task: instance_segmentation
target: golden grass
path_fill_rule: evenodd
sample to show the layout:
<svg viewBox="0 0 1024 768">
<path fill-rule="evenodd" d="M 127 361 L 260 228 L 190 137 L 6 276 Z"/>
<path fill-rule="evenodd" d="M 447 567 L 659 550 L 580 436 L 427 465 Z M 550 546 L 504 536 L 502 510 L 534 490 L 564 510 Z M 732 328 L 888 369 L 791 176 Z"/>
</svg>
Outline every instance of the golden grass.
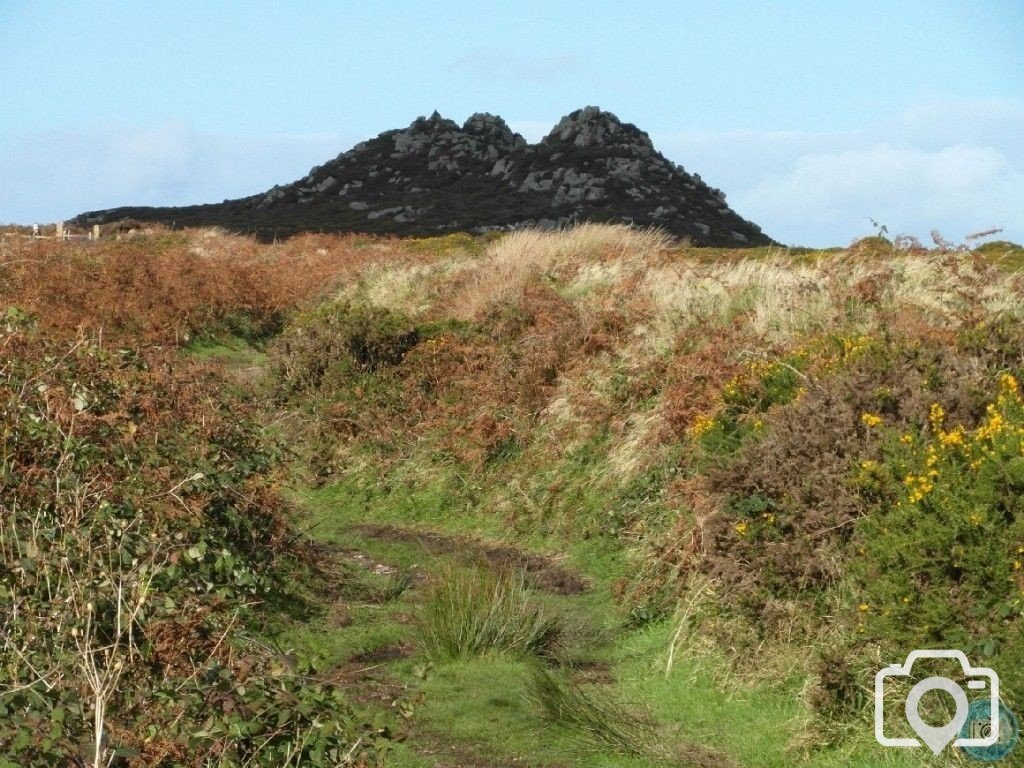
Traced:
<svg viewBox="0 0 1024 768">
<path fill-rule="evenodd" d="M 503 301 L 512 300 L 519 296 L 529 280 L 557 270 L 561 272 L 569 268 L 575 271 L 593 266 L 594 262 L 606 265 L 617 265 L 626 260 L 646 261 L 669 248 L 670 241 L 667 235 L 656 230 L 639 230 L 621 225 L 585 224 L 573 228 L 549 232 L 526 230 L 515 232 L 497 241 L 488 249 L 487 256 L 474 266 L 475 275 L 462 289 L 454 303 L 453 314 L 462 319 L 476 318 L 484 308 Z M 616 266 L 606 266 L 607 274 L 614 275 L 622 270 Z"/>
</svg>

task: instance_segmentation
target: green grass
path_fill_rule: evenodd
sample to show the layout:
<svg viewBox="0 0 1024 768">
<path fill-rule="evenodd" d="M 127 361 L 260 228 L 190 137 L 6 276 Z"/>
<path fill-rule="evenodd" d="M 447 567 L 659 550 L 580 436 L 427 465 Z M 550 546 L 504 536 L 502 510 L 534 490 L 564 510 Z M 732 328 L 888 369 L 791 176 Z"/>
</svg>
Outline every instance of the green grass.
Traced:
<svg viewBox="0 0 1024 768">
<path fill-rule="evenodd" d="M 680 649 L 672 674 L 665 676 L 665 660 L 674 625 L 654 614 L 634 623 L 612 596 L 613 587 L 636 572 L 637 562 L 615 537 L 584 533 L 612 514 L 653 516 L 660 508 L 640 477 L 631 489 L 610 497 L 599 482 L 607 467 L 607 452 L 600 434 L 539 474 L 527 474 L 531 457 L 515 457 L 469 476 L 423 450 L 380 477 L 372 468 L 353 472 L 330 486 L 296 491 L 316 538 L 421 577 L 392 601 L 349 608 L 350 625 L 331 628 L 323 618 L 285 633 L 289 641 L 339 666 L 395 645 L 413 648 L 411 656 L 382 662 L 382 669 L 416 702 L 408 719 L 395 716 L 392 725 L 408 735 L 392 752 L 388 765 L 415 766 L 478 761 L 533 766 L 686 764 L 687 755 L 699 765 L 820 768 L 933 765 L 917 750 L 886 750 L 875 744 L 870 722 L 850 724 L 838 747 L 821 747 L 827 739 L 812 732 L 812 713 L 803 696 L 808 677 L 805 665 L 794 663 L 790 674 L 766 672 L 750 679 L 736 674 L 733 658 L 717 651 Z M 504 608 L 492 614 L 484 597 L 499 577 L 480 573 L 479 545 L 505 543 L 535 553 L 559 553 L 559 564 L 581 571 L 593 585 L 581 594 L 557 595 L 533 591 L 534 614 L 518 584 Z M 558 616 L 565 637 L 547 664 L 548 702 L 559 700 L 575 715 L 555 716 L 542 705 L 529 641 L 499 639 L 486 625 L 497 615 L 519 629 L 540 626 L 539 616 Z M 520 494 L 552 515 L 546 520 L 579 521 L 578 527 L 538 522 L 531 526 L 494 512 L 514 496 L 508 480 L 522 478 Z M 361 526 L 369 523 L 451 537 L 450 549 L 409 537 L 388 537 Z M 418 631 L 413 617 L 432 615 L 441 628 L 432 638 Z M 578 490 L 548 499 L 544 489 L 555 483 Z M 587 682 L 584 670 L 596 666 L 607 671 L 602 681 Z M 766 652 L 765 662 L 782 668 L 778 648 Z M 375 577 L 378 591 L 387 591 L 385 577 Z M 441 575 L 441 586 L 421 582 Z M 629 744 L 647 742 L 632 753 Z"/>
<path fill-rule="evenodd" d="M 678 654 L 670 674 L 665 674 L 666 655 L 675 627 L 664 621 L 630 634 L 617 648 L 618 662 L 615 668 L 621 675 L 621 696 L 645 703 L 659 721 L 676 725 L 687 740 L 708 746 L 718 746 L 741 765 L 762 768 L 788 768 L 795 765 L 810 768 L 860 768 L 949 765 L 948 756 L 940 760 L 927 760 L 922 750 L 886 749 L 875 743 L 871 721 L 853 724 L 839 747 L 822 746 L 826 740 L 810 730 L 810 711 L 802 697 L 802 674 L 760 673 L 755 660 L 745 660 L 742 665 L 749 673 L 741 676 L 725 653 L 703 649 L 698 653 Z M 779 663 L 765 651 L 765 663 Z"/>
<path fill-rule="evenodd" d="M 490 657 L 473 659 L 442 665 L 434 669 L 421 684 L 423 700 L 415 714 L 415 724 L 408 748 L 397 753 L 394 766 L 436 765 L 436 762 L 424 762 L 415 752 L 416 745 L 438 748 L 456 756 L 473 755 L 489 764 L 502 765 L 515 764 L 530 768 L 555 765 L 612 766 L 619 768 L 638 768 L 649 764 L 645 759 L 616 754 L 612 751 L 591 750 L 581 755 L 578 738 L 566 730 L 547 726 L 527 696 L 527 684 L 531 667 L 529 662 Z"/>
<path fill-rule="evenodd" d="M 738 766 L 823 768 L 927 765 L 919 751 L 886 750 L 876 745 L 868 722 L 839 748 L 803 750 L 795 746 L 818 741 L 807 731 L 811 713 L 802 698 L 803 676 L 799 671 L 782 680 L 738 681 L 725 654 L 679 652 L 671 675 L 664 674 L 665 658 L 674 627 L 666 620 L 631 629 L 611 595 L 611 585 L 629 571 L 629 557 L 605 539 L 568 540 L 549 533 L 523 537 L 515 543 L 541 551 L 563 548 L 566 564 L 580 568 L 592 580 L 592 588 L 578 595 L 534 595 L 546 615 L 560 615 L 567 637 L 558 662 L 567 665 L 549 679 L 564 681 L 559 691 L 575 704 L 578 717 L 553 717 L 538 705 L 534 662 L 520 659 L 522 645 L 512 641 L 513 657 L 474 654 L 480 649 L 506 643 L 489 640 L 431 648 L 431 640 L 424 641 L 408 618 L 430 608 L 430 601 L 480 587 L 479 562 L 462 552 L 427 551 L 415 540 L 386 540 L 355 531 L 350 526 L 370 522 L 507 541 L 513 534 L 486 512 L 488 493 L 467 486 L 457 477 L 439 472 L 427 486 L 374 482 L 370 474 L 305 494 L 318 537 L 365 553 L 370 558 L 399 568 L 444 575 L 450 582 L 431 598 L 429 589 L 417 584 L 389 603 L 355 607 L 348 627 L 326 628 L 323 621 L 285 633 L 290 642 L 339 664 L 383 648 L 412 643 L 414 655 L 386 663 L 386 668 L 418 701 L 408 722 L 408 741 L 396 747 L 389 764 L 400 766 L 433 765 L 432 756 L 448 756 L 451 760 L 496 759 L 527 766 L 572 765 L 640 766 L 664 757 L 668 744 L 676 757 L 696 748 L 721 751 Z M 578 665 L 606 664 L 608 682 L 579 686 L 572 682 Z M 654 746 L 631 755 L 626 742 L 648 738 Z M 629 714 L 629 701 L 652 717 L 650 723 Z M 593 734 L 601 717 L 609 718 L 604 737 Z M 522 605 L 522 593 L 509 603 Z"/>
<path fill-rule="evenodd" d="M 420 640 L 426 653 L 436 661 L 494 653 L 519 656 L 552 654 L 559 635 L 559 622 L 544 607 L 532 599 L 523 574 L 507 569 L 496 569 L 482 564 L 475 568 L 448 568 L 435 572 L 423 600 L 419 615 Z"/>
<path fill-rule="evenodd" d="M 182 349 L 184 354 L 222 367 L 236 386 L 247 391 L 255 385 L 259 386 L 263 380 L 268 360 L 268 355 L 244 339 L 233 336 L 223 336 L 215 338 L 203 338 L 194 340 Z"/>
<path fill-rule="evenodd" d="M 185 352 L 196 357 L 220 363 L 229 368 L 242 367 L 266 363 L 266 355 L 243 339 L 234 337 L 215 338 L 203 338 L 192 341 L 184 348 Z"/>
</svg>

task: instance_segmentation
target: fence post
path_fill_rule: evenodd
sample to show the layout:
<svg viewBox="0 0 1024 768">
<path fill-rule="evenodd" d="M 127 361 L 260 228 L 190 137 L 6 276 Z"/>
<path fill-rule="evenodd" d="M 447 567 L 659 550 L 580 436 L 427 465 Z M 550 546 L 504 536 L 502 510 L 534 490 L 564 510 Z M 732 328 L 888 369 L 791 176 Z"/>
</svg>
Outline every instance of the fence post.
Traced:
<svg viewBox="0 0 1024 768">
<path fill-rule="evenodd" d="M 98 242 L 100 235 L 100 228 L 98 224 L 94 224 L 92 227 L 91 239 Z"/>
<path fill-rule="evenodd" d="M 58 241 L 64 239 L 64 221 L 58 221 L 55 225 L 55 237 Z"/>
</svg>

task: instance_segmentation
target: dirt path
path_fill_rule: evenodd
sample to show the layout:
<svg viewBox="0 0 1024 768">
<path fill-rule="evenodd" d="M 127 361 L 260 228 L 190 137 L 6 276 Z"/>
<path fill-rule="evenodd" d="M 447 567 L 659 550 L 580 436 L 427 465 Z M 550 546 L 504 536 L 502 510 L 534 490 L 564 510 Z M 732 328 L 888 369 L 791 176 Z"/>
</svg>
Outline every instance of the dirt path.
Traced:
<svg viewBox="0 0 1024 768">
<path fill-rule="evenodd" d="M 553 557 L 528 552 L 511 546 L 486 542 L 466 536 L 457 536 L 424 529 L 416 529 L 390 525 L 367 523 L 353 526 L 353 530 L 365 536 L 386 541 L 413 542 L 431 554 L 453 554 L 481 559 L 493 567 L 505 566 L 523 570 L 536 587 L 560 595 L 577 595 L 589 589 L 589 582 L 581 575 L 558 564 Z"/>
</svg>

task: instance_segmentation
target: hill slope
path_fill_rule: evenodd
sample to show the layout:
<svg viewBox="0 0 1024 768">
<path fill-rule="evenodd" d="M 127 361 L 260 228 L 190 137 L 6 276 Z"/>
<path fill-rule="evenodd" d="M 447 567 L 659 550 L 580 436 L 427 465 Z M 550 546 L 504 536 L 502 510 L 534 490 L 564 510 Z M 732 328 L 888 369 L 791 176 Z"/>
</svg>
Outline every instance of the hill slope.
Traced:
<svg viewBox="0 0 1024 768">
<path fill-rule="evenodd" d="M 758 226 L 741 218 L 726 205 L 724 194 L 659 154 L 646 133 L 597 107 L 587 107 L 567 115 L 538 144 L 529 144 L 499 117 L 475 113 L 462 127 L 438 114 L 415 120 L 407 129 L 387 131 L 314 168 L 303 178 L 250 197 L 214 204 L 165 208 L 127 207 L 84 213 L 75 220 L 80 225 L 102 224 L 128 218 L 182 226 L 217 225 L 270 238 L 305 231 L 350 231 L 403 235 L 529 227 L 552 228 L 575 222 L 625 222 L 656 226 L 699 245 L 738 246 L 771 244 Z"/>
</svg>

